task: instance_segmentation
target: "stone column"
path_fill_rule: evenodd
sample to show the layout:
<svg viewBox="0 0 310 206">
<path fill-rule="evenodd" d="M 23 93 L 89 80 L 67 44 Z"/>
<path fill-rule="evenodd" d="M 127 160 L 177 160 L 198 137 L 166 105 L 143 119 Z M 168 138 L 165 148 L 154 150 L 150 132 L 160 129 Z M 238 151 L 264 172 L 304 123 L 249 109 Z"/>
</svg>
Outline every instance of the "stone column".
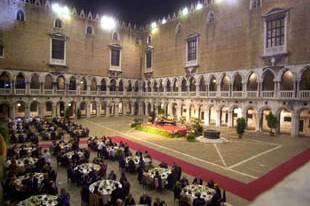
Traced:
<svg viewBox="0 0 310 206">
<path fill-rule="evenodd" d="M 55 117 L 57 117 L 57 102 L 56 104 L 54 103 L 53 102 L 52 109 L 52 115 L 53 119 Z"/>
<path fill-rule="evenodd" d="M 181 105 L 177 104 L 176 109 L 176 113 L 177 119 L 180 119 L 181 117 L 181 108 L 182 110 Z"/>
<path fill-rule="evenodd" d="M 275 81 L 274 84 L 274 97 L 279 97 L 280 95 L 280 82 L 279 81 Z"/>
<path fill-rule="evenodd" d="M 26 118 L 30 117 L 30 108 L 29 104 L 25 103 L 25 116 Z"/>
<path fill-rule="evenodd" d="M 45 105 L 42 103 L 40 103 L 39 106 L 39 115 L 42 119 L 45 115 L 44 116 L 45 111 Z"/>
<path fill-rule="evenodd" d="M 96 112 L 97 110 L 96 116 L 99 117 L 100 117 L 100 102 L 96 102 Z"/>
<path fill-rule="evenodd" d="M 16 117 L 16 104 L 12 104 L 14 105 L 10 105 L 10 115 L 9 115 L 11 119 L 15 119 Z"/>
<path fill-rule="evenodd" d="M 135 114 L 135 103 L 133 102 L 131 102 L 131 115 L 134 116 Z"/>
<path fill-rule="evenodd" d="M 242 97 L 246 97 L 247 89 L 247 82 L 243 82 L 242 85 L 243 85 L 242 88 L 242 93 L 243 91 Z"/>
<path fill-rule="evenodd" d="M 140 102 L 138 103 L 139 107 L 138 115 L 141 115 L 142 117 L 143 113 L 143 106 L 142 102 Z"/>
<path fill-rule="evenodd" d="M 228 127 L 231 128 L 233 127 L 233 119 L 234 119 L 233 115 L 233 111 L 228 111 Z"/>
<path fill-rule="evenodd" d="M 110 117 L 110 104 L 108 101 L 106 104 L 106 117 Z"/>
<path fill-rule="evenodd" d="M 115 102 L 114 111 L 115 109 L 114 114 L 114 116 L 117 116 L 115 117 L 119 116 L 119 102 Z"/>
<path fill-rule="evenodd" d="M 91 103 L 86 103 L 86 117 L 89 118 L 91 117 L 91 109 L 90 106 L 91 108 Z"/>
<path fill-rule="evenodd" d="M 199 86 L 200 86 L 198 82 L 197 81 L 196 88 L 196 96 L 199 96 L 200 94 L 200 90 Z"/>
<path fill-rule="evenodd" d="M 221 125 L 221 111 L 222 110 L 218 109 L 216 111 L 216 127 L 220 127 Z"/>
<path fill-rule="evenodd" d="M 145 105 L 145 116 L 148 116 L 149 114 L 148 108 L 148 104 L 146 102 Z"/>
<path fill-rule="evenodd" d="M 258 111 L 257 113 L 256 126 L 255 131 L 257 132 L 261 132 L 262 130 L 262 120 L 263 116 L 262 118 L 263 114 L 262 116 L 263 113 Z"/>
<path fill-rule="evenodd" d="M 209 115 L 209 110 L 207 106 L 205 106 L 204 121 L 204 125 L 208 127 L 210 123 L 209 122 L 209 117 L 210 113 Z"/>
<path fill-rule="evenodd" d="M 291 131 L 291 136 L 294 137 L 298 137 L 299 135 L 299 118 L 300 118 L 298 114 L 294 112 L 292 112 L 292 116 Z"/>
</svg>

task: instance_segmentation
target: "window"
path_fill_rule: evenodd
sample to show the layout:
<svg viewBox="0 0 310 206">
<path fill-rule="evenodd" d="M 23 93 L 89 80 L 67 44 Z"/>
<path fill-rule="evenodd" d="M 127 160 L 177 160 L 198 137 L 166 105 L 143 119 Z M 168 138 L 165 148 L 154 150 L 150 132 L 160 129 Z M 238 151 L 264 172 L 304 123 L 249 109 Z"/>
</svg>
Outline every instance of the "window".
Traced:
<svg viewBox="0 0 310 206">
<path fill-rule="evenodd" d="M 261 0 L 251 0 L 250 3 L 250 9 L 256 9 L 260 8 L 262 3 Z"/>
<path fill-rule="evenodd" d="M 208 15 L 207 20 L 208 24 L 214 24 L 215 22 L 215 18 L 214 11 L 213 13 L 212 11 L 208 13 Z"/>
<path fill-rule="evenodd" d="M 120 67 L 120 55 L 121 51 L 120 48 L 113 47 L 112 49 L 111 47 L 111 66 L 114 67 Z"/>
<path fill-rule="evenodd" d="M 56 36 L 56 35 L 51 38 L 51 64 L 60 65 L 65 65 L 66 63 L 66 43 L 65 38 L 59 35 L 60 36 Z"/>
<path fill-rule="evenodd" d="M 22 10 L 18 10 L 16 16 L 16 20 L 22 22 L 26 21 L 25 20 L 25 15 L 23 11 Z"/>
<path fill-rule="evenodd" d="M 284 40 L 285 34 L 284 36 L 285 29 L 285 25 L 284 27 L 285 21 L 284 17 L 281 17 L 283 18 L 268 20 L 266 22 L 267 31 L 266 40 L 266 47 L 268 48 L 277 46 L 281 46 L 284 44 Z"/>
<path fill-rule="evenodd" d="M 265 17 L 265 48 L 264 52 L 266 56 L 271 56 L 279 54 L 283 54 L 287 52 L 286 49 L 286 41 L 287 11 L 278 9 L 277 9 L 268 13 Z"/>
<path fill-rule="evenodd" d="M 93 35 L 94 33 L 93 27 L 91 26 L 87 26 L 86 30 L 86 34 L 89 35 Z"/>
<path fill-rule="evenodd" d="M 54 28 L 58 28 L 59 29 L 63 28 L 63 24 L 62 20 L 59 19 L 55 19 L 54 24 Z"/>
<path fill-rule="evenodd" d="M 147 44 L 152 44 L 152 36 L 150 34 L 147 38 Z"/>
<path fill-rule="evenodd" d="M 189 66 L 193 66 L 197 65 L 198 61 L 196 60 L 198 60 L 197 56 L 198 44 L 198 37 L 196 36 L 194 37 L 192 37 L 187 40 L 187 60 L 186 65 Z"/>
<path fill-rule="evenodd" d="M 147 70 L 151 70 L 152 66 L 152 54 L 153 56 L 152 52 L 153 53 L 151 48 L 148 48 L 146 52 L 146 68 Z"/>
<path fill-rule="evenodd" d="M 4 56 L 4 48 L 1 44 L 0 46 L 0 58 L 3 58 Z"/>
<path fill-rule="evenodd" d="M 115 41 L 119 41 L 119 34 L 116 32 L 115 31 L 112 35 L 112 40 Z"/>
</svg>

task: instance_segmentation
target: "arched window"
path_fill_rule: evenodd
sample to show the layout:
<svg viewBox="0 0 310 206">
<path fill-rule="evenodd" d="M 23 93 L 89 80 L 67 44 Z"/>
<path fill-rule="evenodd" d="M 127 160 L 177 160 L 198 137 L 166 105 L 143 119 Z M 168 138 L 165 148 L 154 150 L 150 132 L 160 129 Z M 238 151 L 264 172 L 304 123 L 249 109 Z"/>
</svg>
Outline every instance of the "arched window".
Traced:
<svg viewBox="0 0 310 206">
<path fill-rule="evenodd" d="M 149 81 L 148 80 L 147 87 L 148 92 L 151 92 L 151 82 Z"/>
<path fill-rule="evenodd" d="M 55 18 L 54 24 L 54 28 L 58 28 L 59 29 L 63 28 L 63 23 L 61 19 L 57 18 L 56 20 Z"/>
<path fill-rule="evenodd" d="M 65 90 L 65 78 L 63 76 L 59 76 L 57 79 L 57 90 Z"/>
<path fill-rule="evenodd" d="M 91 82 L 91 89 L 90 87 L 91 91 L 96 91 L 97 89 L 97 82 L 95 78 L 93 78 Z"/>
<path fill-rule="evenodd" d="M 33 74 L 31 78 L 30 87 L 30 89 L 40 89 L 40 79 L 38 74 Z"/>
<path fill-rule="evenodd" d="M 206 86 L 205 81 L 203 76 L 200 80 L 199 87 L 199 91 L 206 91 Z"/>
<path fill-rule="evenodd" d="M 271 70 L 266 70 L 268 71 L 264 72 L 263 77 L 263 82 L 262 87 L 263 91 L 273 91 L 274 89 L 274 77 L 275 79 L 273 72 L 269 71 Z"/>
<path fill-rule="evenodd" d="M 52 75 L 46 75 L 44 83 L 44 89 L 49 90 L 53 89 L 53 80 L 51 76 Z"/>
<path fill-rule="evenodd" d="M 114 79 L 113 78 L 110 82 L 110 91 L 116 91 L 116 80 Z"/>
<path fill-rule="evenodd" d="M 160 80 L 159 87 L 159 92 L 164 92 L 164 89 L 162 80 Z"/>
<path fill-rule="evenodd" d="M 22 22 L 26 21 L 25 20 L 25 16 L 24 11 L 20 10 L 18 10 L 16 14 L 16 20 Z"/>
<path fill-rule="evenodd" d="M 139 90 L 139 82 L 137 80 L 135 83 L 135 87 L 134 88 L 135 92 L 138 92 Z"/>
<path fill-rule="evenodd" d="M 69 86 L 69 90 L 76 90 L 76 79 L 73 75 L 70 79 Z"/>
<path fill-rule="evenodd" d="M 106 91 L 106 83 L 105 79 L 102 79 L 101 82 L 101 91 Z"/>
<path fill-rule="evenodd" d="M 221 91 L 229 91 L 230 87 L 230 80 L 228 76 L 226 75 L 225 75 L 222 80 L 221 85 Z"/>
<path fill-rule="evenodd" d="M 147 44 L 152 44 L 152 36 L 150 34 L 147 38 Z"/>
<path fill-rule="evenodd" d="M 0 88 L 9 88 L 11 87 L 10 76 L 7 72 L 3 72 L 0 76 Z"/>
<path fill-rule="evenodd" d="M 169 78 L 166 83 L 166 91 L 169 92 L 171 91 L 171 84 Z"/>
<path fill-rule="evenodd" d="M 178 87 L 179 88 L 177 79 L 174 79 L 173 87 L 173 91 L 176 92 L 178 91 Z"/>
<path fill-rule="evenodd" d="M 85 78 L 83 77 L 80 82 L 80 90 L 86 91 L 87 89 L 87 82 Z"/>
<path fill-rule="evenodd" d="M 132 91 L 132 84 L 130 80 L 128 82 L 127 91 L 130 92 Z"/>
<path fill-rule="evenodd" d="M 175 30 L 175 33 L 178 34 L 181 32 L 181 25 L 182 24 L 178 23 Z"/>
<path fill-rule="evenodd" d="M 86 34 L 89 35 L 93 35 L 94 34 L 94 30 L 92 26 L 88 25 L 86 29 Z"/>
<path fill-rule="evenodd" d="M 213 75 L 211 79 L 210 78 L 209 87 L 209 91 L 217 91 L 217 81 L 215 77 Z"/>
<path fill-rule="evenodd" d="M 233 86 L 233 91 L 242 91 L 242 78 L 240 74 L 238 74 L 240 73 L 236 74 L 234 79 Z"/>
<path fill-rule="evenodd" d="M 208 17 L 207 20 L 208 24 L 214 24 L 215 22 L 215 15 L 213 11 L 211 11 L 208 13 Z"/>
<path fill-rule="evenodd" d="M 257 91 L 258 89 L 258 79 L 256 74 L 254 73 L 253 73 L 249 76 L 247 84 L 247 91 Z"/>
<path fill-rule="evenodd" d="M 290 91 L 294 89 L 294 74 L 289 70 L 287 70 L 287 71 L 283 73 L 280 84 L 280 89 L 283 91 L 287 90 L 286 91 L 290 90 Z"/>
<path fill-rule="evenodd" d="M 112 35 L 112 40 L 115 41 L 119 41 L 119 34 L 116 32 L 115 31 Z"/>
<path fill-rule="evenodd" d="M 190 79 L 190 91 L 192 92 L 196 91 L 196 82 L 194 78 L 192 76 Z"/>
<path fill-rule="evenodd" d="M 186 92 L 187 90 L 187 83 L 185 79 L 183 77 L 183 79 L 181 83 L 181 90 L 182 92 Z"/>
<path fill-rule="evenodd" d="M 18 89 L 25 89 L 26 87 L 26 81 L 24 75 L 21 73 L 19 73 L 16 78 L 15 87 Z"/>
<path fill-rule="evenodd" d="M 121 92 L 124 90 L 123 81 L 121 80 L 120 79 L 119 84 L 118 91 L 122 91 Z"/>
<path fill-rule="evenodd" d="M 310 90 L 310 68 L 307 68 L 303 73 L 301 77 L 300 86 L 300 90 Z"/>
<path fill-rule="evenodd" d="M 155 79 L 153 86 L 153 91 L 156 92 L 158 91 L 158 87 L 157 82 Z"/>
</svg>

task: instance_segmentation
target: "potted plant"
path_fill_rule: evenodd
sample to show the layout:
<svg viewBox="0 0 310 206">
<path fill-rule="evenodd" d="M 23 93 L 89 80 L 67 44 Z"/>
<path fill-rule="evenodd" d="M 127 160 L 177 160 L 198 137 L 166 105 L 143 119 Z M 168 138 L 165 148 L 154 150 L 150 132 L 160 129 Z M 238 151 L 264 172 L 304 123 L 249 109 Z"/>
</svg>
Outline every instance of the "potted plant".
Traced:
<svg viewBox="0 0 310 206">
<path fill-rule="evenodd" d="M 241 137 L 242 139 L 243 134 L 244 134 L 246 126 L 246 122 L 244 118 L 238 118 L 237 121 L 236 131 L 240 139 Z"/>
<path fill-rule="evenodd" d="M 267 124 L 270 129 L 270 135 L 273 136 L 275 135 L 275 132 L 272 130 L 275 130 L 277 127 L 277 119 L 273 114 L 271 111 L 266 117 Z"/>
</svg>

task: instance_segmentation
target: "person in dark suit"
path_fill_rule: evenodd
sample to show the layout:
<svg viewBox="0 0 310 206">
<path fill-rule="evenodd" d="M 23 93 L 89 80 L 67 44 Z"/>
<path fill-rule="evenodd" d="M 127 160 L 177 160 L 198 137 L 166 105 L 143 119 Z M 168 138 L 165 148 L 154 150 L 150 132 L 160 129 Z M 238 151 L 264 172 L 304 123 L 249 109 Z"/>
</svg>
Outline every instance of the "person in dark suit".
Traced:
<svg viewBox="0 0 310 206">
<path fill-rule="evenodd" d="M 198 193 L 196 195 L 197 199 L 196 197 L 193 202 L 193 206 L 205 206 L 206 203 L 204 199 L 200 197 L 202 196 L 200 195 L 202 194 Z"/>
<path fill-rule="evenodd" d="M 152 205 L 152 198 L 145 193 L 143 193 L 143 194 L 140 198 L 139 204 L 150 206 Z"/>
</svg>

